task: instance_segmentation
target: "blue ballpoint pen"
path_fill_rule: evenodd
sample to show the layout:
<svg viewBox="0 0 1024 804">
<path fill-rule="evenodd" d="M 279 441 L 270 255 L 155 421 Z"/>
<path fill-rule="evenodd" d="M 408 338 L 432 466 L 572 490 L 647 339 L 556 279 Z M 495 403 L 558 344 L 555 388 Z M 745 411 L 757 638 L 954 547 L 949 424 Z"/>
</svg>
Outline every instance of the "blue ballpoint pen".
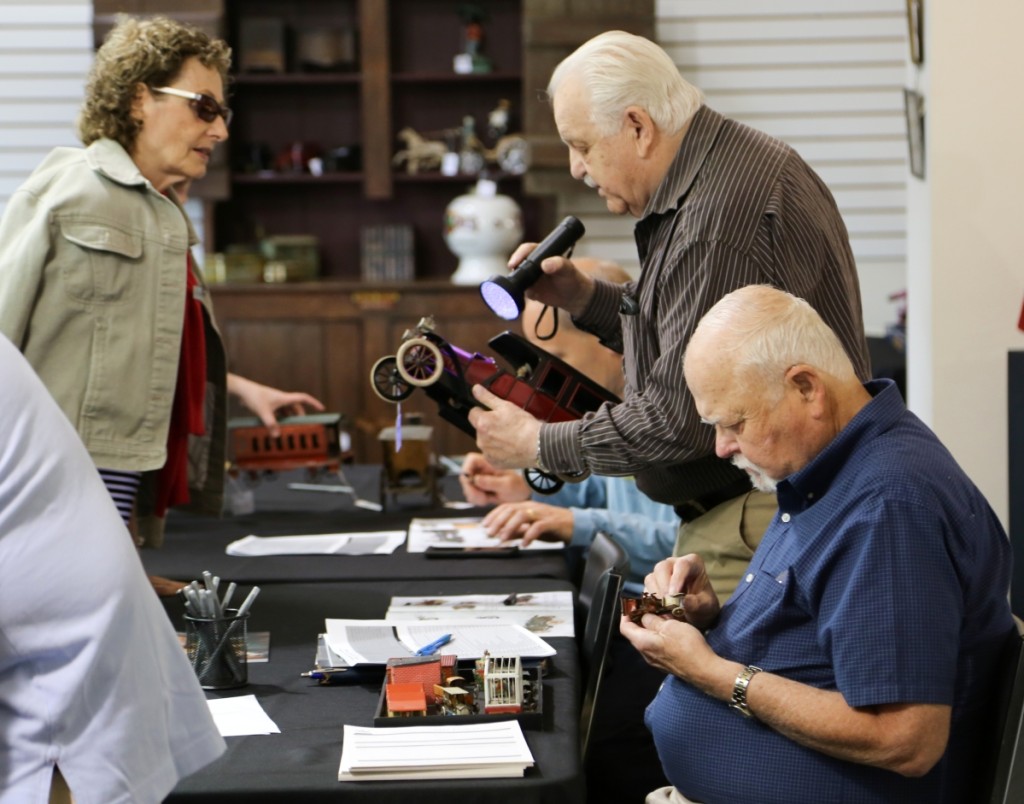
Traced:
<svg viewBox="0 0 1024 804">
<path fill-rule="evenodd" d="M 452 634 L 445 634 L 415 651 L 415 655 L 420 656 L 426 656 L 431 655 L 439 650 L 443 646 L 449 643 L 452 639 Z"/>
</svg>

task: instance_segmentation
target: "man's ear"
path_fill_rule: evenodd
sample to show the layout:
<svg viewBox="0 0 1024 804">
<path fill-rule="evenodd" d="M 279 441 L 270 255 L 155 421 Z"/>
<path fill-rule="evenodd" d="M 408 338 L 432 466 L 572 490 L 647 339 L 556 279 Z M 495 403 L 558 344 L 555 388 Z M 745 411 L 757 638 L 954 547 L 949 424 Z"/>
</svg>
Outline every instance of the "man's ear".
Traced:
<svg viewBox="0 0 1024 804">
<path fill-rule="evenodd" d="M 788 369 L 785 376 L 786 382 L 794 387 L 806 402 L 816 401 L 820 396 L 823 389 L 822 379 L 815 368 L 806 364 L 796 364 Z"/>
<path fill-rule="evenodd" d="M 624 124 L 630 135 L 639 156 L 643 158 L 649 154 L 655 141 L 656 130 L 653 121 L 648 113 L 642 108 L 638 106 L 629 106 L 625 111 L 624 115 L 625 119 Z"/>
</svg>

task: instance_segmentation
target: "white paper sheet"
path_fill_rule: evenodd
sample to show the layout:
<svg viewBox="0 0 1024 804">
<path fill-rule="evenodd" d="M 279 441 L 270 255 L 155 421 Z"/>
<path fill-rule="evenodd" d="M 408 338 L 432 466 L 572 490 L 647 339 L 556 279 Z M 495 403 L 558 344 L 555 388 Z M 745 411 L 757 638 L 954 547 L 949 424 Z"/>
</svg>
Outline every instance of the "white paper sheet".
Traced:
<svg viewBox="0 0 1024 804">
<path fill-rule="evenodd" d="M 534 760 L 517 720 L 495 723 L 374 728 L 345 725 L 338 779 L 346 780 L 511 777 L 522 776 L 526 768 L 534 766 Z"/>
<path fill-rule="evenodd" d="M 406 531 L 380 531 L 378 532 L 297 535 L 272 536 L 266 537 L 250 535 L 229 544 L 226 549 L 227 555 L 251 557 L 281 555 L 331 554 L 338 555 L 391 554 L 405 541 Z"/>
<path fill-rule="evenodd" d="M 265 712 L 254 695 L 219 699 L 209 699 L 207 702 L 220 733 L 223 737 L 280 733 L 279 727 Z"/>
<path fill-rule="evenodd" d="M 520 540 L 516 539 L 504 542 L 494 537 L 489 536 L 481 524 L 482 519 L 478 517 L 456 517 L 452 518 L 415 518 L 411 520 L 408 532 L 408 553 L 425 552 L 428 547 L 467 548 L 510 547 L 520 547 Z M 564 548 L 564 541 L 550 542 L 535 540 L 529 546 L 519 548 L 525 551 L 558 550 Z"/>
<path fill-rule="evenodd" d="M 574 637 L 574 617 L 572 591 L 521 593 L 511 595 L 483 595 L 392 597 L 385 619 L 391 622 L 421 622 L 442 621 L 508 623 L 520 625 L 540 637 Z"/>
<path fill-rule="evenodd" d="M 437 654 L 452 654 L 461 659 L 477 659 L 487 650 L 492 654 L 514 654 L 526 658 L 553 656 L 557 651 L 521 626 L 509 624 L 454 622 L 441 622 L 397 624 L 381 620 L 326 619 L 326 638 L 331 651 L 342 657 L 347 665 L 370 664 L 386 664 L 387 659 L 414 655 L 415 650 L 446 634 L 452 634 L 452 640 L 438 650 Z"/>
</svg>

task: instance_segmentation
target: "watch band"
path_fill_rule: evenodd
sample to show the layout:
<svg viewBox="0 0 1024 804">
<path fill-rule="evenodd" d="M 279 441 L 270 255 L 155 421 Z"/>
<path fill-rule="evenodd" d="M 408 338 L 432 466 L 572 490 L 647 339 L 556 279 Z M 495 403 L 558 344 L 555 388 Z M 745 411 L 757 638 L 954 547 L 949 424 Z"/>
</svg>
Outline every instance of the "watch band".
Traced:
<svg viewBox="0 0 1024 804">
<path fill-rule="evenodd" d="M 738 674 L 735 680 L 732 695 L 732 700 L 730 707 L 738 712 L 745 717 L 749 718 L 753 716 L 749 708 L 747 701 L 747 692 L 750 681 L 755 674 L 762 672 L 761 668 L 752 665 L 748 665 Z"/>
</svg>

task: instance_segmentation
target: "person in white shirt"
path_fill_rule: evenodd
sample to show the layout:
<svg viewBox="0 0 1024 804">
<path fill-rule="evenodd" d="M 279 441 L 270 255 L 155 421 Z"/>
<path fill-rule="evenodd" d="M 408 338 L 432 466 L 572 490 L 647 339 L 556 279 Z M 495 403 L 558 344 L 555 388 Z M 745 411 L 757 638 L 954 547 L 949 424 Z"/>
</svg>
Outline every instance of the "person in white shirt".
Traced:
<svg viewBox="0 0 1024 804">
<path fill-rule="evenodd" d="M 226 749 L 196 678 L 170 622 L 153 591 L 117 511 L 77 433 L 19 351 L 6 338 L 0 337 L 0 528 L 0 804 L 28 804 L 75 800 L 75 804 L 144 804 L 161 802 L 179 780 L 214 760 Z"/>
</svg>

